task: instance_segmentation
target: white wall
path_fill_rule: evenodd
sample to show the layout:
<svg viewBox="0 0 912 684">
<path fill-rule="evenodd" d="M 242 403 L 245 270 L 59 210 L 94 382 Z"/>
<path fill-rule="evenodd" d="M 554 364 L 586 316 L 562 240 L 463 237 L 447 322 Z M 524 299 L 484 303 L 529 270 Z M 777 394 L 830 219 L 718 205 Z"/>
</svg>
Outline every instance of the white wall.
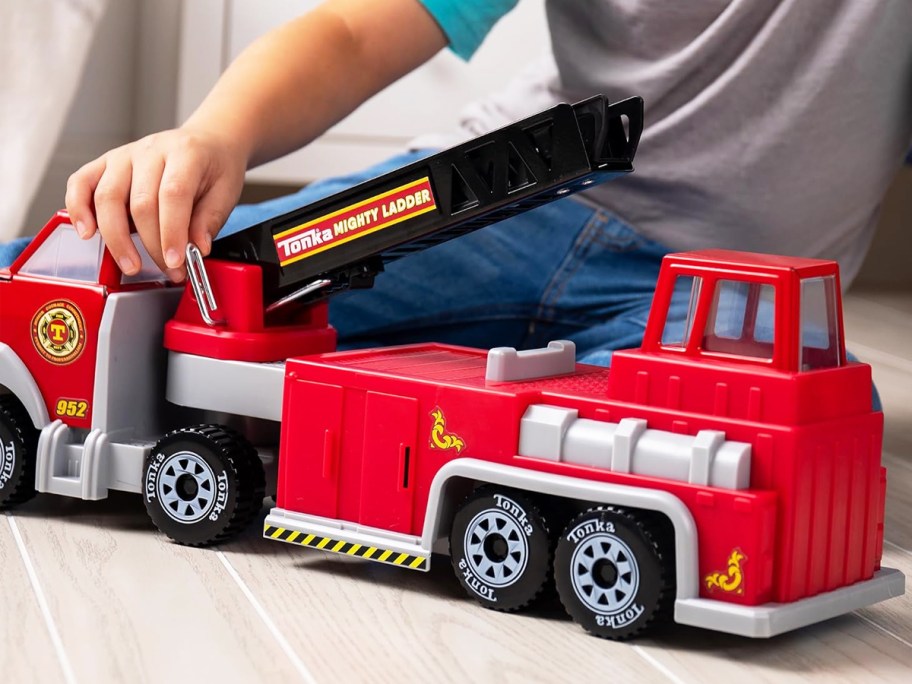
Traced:
<svg viewBox="0 0 912 684">
<path fill-rule="evenodd" d="M 83 164 L 110 149 L 152 131 L 173 125 L 175 108 L 174 93 L 177 74 L 180 0 L 114 0 L 100 23 L 81 84 L 45 177 L 30 207 L 26 224 L 27 232 L 36 232 L 57 209 L 62 209 L 67 177 Z"/>
</svg>

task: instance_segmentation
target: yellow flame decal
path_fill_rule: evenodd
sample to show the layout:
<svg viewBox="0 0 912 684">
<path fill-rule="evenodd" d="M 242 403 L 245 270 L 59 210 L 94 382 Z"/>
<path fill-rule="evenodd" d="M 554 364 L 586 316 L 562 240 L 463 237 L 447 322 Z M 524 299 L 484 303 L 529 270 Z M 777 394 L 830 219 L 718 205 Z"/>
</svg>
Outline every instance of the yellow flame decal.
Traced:
<svg viewBox="0 0 912 684">
<path fill-rule="evenodd" d="M 716 588 L 728 593 L 733 592 L 739 594 L 743 593 L 742 583 L 743 579 L 742 562 L 747 560 L 747 556 L 738 548 L 735 548 L 729 557 L 727 573 L 716 572 L 706 576 L 705 581 L 707 588 L 711 591 Z"/>
<path fill-rule="evenodd" d="M 443 450 L 456 449 L 457 453 L 461 452 L 465 445 L 464 441 L 457 435 L 446 431 L 445 418 L 441 408 L 435 408 L 430 414 L 434 421 L 430 437 L 430 447 Z"/>
</svg>

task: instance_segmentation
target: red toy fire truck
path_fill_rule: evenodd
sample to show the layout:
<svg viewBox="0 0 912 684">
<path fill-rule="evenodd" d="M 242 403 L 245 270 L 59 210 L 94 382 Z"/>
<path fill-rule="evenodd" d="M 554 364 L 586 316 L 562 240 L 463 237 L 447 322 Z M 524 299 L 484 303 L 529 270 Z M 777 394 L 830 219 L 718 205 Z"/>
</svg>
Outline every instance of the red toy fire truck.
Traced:
<svg viewBox="0 0 912 684">
<path fill-rule="evenodd" d="M 0 280 L 0 506 L 18 504 L 40 491 L 98 500 L 114 489 L 140 493 L 156 526 L 181 544 L 204 545 L 227 539 L 258 516 L 267 491 L 277 499 L 263 526 L 267 538 L 423 571 L 447 544 L 455 573 L 469 594 L 491 609 L 512 610 L 527 606 L 553 582 L 568 613 L 590 632 L 608 638 L 630 638 L 660 618 L 748 636 L 770 636 L 903 594 L 903 574 L 881 566 L 886 475 L 880 463 L 882 414 L 872 411 L 870 367 L 845 360 L 837 266 L 830 262 L 719 251 L 669 255 L 663 264 L 642 348 L 615 354 L 612 369 L 576 364 L 573 343 L 557 340 L 544 349 L 486 351 L 435 344 L 336 353 L 325 300 L 340 289 L 367 287 L 389 261 L 630 170 L 643 118 L 639 99 L 610 105 L 599 97 L 571 106 L 566 104 L 218 242 L 210 259 L 189 251 L 190 284 L 182 291 L 166 284 L 151 263 L 138 276 L 123 277 L 99 240 L 80 241 L 64 213 L 56 216 Z M 684 323 L 667 316 L 673 293 L 690 293 L 690 307 Z"/>
</svg>

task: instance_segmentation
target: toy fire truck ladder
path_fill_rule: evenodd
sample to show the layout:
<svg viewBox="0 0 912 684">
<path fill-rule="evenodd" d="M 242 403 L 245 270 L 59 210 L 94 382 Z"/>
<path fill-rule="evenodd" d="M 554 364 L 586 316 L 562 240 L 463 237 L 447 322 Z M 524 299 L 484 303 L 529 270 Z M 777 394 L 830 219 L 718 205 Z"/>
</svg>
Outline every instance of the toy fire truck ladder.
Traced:
<svg viewBox="0 0 912 684">
<path fill-rule="evenodd" d="M 211 256 L 227 260 L 261 264 L 264 298 L 271 308 L 291 300 L 314 301 L 345 289 L 370 287 L 385 263 L 483 227 L 631 170 L 643 122 L 643 101 L 636 97 L 611 105 L 604 96 L 596 96 L 574 105 L 562 104 L 531 117 L 386 174 L 342 192 L 216 241 Z"/>
</svg>

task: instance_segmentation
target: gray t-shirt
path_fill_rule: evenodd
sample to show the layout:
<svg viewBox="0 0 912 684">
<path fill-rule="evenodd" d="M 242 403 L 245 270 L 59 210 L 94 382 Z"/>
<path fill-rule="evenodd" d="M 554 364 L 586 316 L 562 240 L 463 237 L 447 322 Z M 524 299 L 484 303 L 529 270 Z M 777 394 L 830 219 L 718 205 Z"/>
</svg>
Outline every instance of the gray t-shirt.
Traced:
<svg viewBox="0 0 912 684">
<path fill-rule="evenodd" d="M 586 195 L 648 237 L 677 250 L 716 247 L 836 259 L 841 263 L 844 286 L 856 275 L 871 238 L 882 199 L 912 140 L 912 0 L 548 0 L 547 9 L 554 56 L 529 67 L 509 88 L 467 108 L 462 119 L 465 136 L 487 131 L 560 101 L 573 101 L 603 92 L 613 101 L 639 94 L 646 100 L 646 124 L 632 175 L 594 189 Z"/>
</svg>

